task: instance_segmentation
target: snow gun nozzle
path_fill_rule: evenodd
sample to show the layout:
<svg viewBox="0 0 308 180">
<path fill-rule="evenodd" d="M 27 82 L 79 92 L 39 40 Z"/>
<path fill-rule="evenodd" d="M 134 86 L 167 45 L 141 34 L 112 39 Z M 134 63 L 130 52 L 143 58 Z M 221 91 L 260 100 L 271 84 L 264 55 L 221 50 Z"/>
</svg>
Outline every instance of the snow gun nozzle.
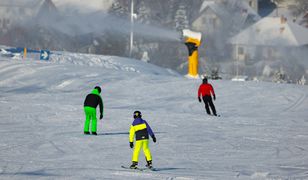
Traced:
<svg viewBox="0 0 308 180">
<path fill-rule="evenodd" d="M 187 39 L 193 39 L 200 42 L 201 40 L 202 34 L 199 32 L 192 31 L 188 29 L 183 29 L 182 34 L 181 41 L 185 41 L 186 43 Z"/>
</svg>

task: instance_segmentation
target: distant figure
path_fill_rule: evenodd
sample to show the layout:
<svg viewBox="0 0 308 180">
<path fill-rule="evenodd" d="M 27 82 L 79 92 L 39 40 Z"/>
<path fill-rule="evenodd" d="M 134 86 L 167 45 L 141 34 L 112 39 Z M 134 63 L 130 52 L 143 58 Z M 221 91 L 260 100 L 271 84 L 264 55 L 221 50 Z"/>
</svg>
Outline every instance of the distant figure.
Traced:
<svg viewBox="0 0 308 180">
<path fill-rule="evenodd" d="M 156 138 L 151 128 L 148 123 L 144 120 L 142 119 L 142 115 L 140 111 L 135 111 L 133 115 L 134 119 L 133 123 L 130 127 L 129 136 L 130 147 L 133 148 L 134 146 L 134 135 L 136 140 L 136 144 L 134 150 L 132 160 L 132 165 L 129 167 L 132 169 L 136 169 L 138 164 L 138 160 L 140 149 L 143 148 L 143 150 L 147 163 L 147 167 L 151 169 L 152 167 L 152 158 L 150 150 L 148 146 L 149 142 L 149 134 L 152 138 L 154 143 L 156 142 Z"/>
<path fill-rule="evenodd" d="M 200 97 L 201 95 L 204 103 L 205 103 L 205 107 L 207 114 L 211 115 L 211 113 L 209 107 L 209 105 L 211 109 L 214 116 L 217 116 L 216 110 L 212 100 L 212 95 L 213 97 L 213 99 L 216 100 L 216 98 L 214 90 L 211 84 L 209 84 L 207 79 L 206 76 L 203 80 L 203 82 L 200 86 L 198 92 L 198 99 L 201 104 L 201 97 Z"/>
<path fill-rule="evenodd" d="M 86 96 L 84 103 L 84 110 L 86 118 L 84 126 L 84 134 L 90 134 L 89 129 L 90 125 L 90 121 L 91 123 L 91 132 L 93 135 L 97 135 L 97 123 L 96 112 L 96 108 L 99 104 L 100 112 L 100 121 L 103 117 L 103 103 L 102 99 L 100 95 L 101 91 L 101 87 L 97 86 L 92 90 L 92 92 Z M 92 123 L 91 121 L 92 120 Z"/>
</svg>

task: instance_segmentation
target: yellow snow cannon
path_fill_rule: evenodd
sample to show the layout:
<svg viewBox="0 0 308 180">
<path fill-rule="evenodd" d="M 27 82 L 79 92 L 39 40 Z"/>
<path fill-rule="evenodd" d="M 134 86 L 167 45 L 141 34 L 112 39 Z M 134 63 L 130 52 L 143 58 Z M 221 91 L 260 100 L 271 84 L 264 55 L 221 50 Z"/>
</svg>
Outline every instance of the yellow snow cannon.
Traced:
<svg viewBox="0 0 308 180">
<path fill-rule="evenodd" d="M 184 29 L 183 32 L 183 36 L 185 40 L 185 45 L 187 46 L 189 55 L 188 60 L 188 72 L 187 76 L 193 78 L 197 78 L 199 77 L 198 70 L 198 47 L 199 47 L 201 43 L 201 39 L 202 35 L 200 32 L 195 32 L 188 29 Z"/>
</svg>

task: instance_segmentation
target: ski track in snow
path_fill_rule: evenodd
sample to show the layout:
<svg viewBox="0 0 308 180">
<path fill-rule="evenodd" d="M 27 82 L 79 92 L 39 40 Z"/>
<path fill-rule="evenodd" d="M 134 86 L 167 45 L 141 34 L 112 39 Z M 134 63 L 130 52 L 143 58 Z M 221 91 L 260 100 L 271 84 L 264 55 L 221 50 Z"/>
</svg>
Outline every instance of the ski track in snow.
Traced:
<svg viewBox="0 0 308 180">
<path fill-rule="evenodd" d="M 308 179 L 308 116 L 307 86 L 289 85 L 255 82 L 210 81 L 215 88 L 217 99 L 214 103 L 221 117 L 206 116 L 204 104 L 198 102 L 196 93 L 201 80 L 190 80 L 154 66 L 121 58 L 76 54 L 64 54 L 46 63 L 32 61 L 0 60 L 0 179 L 171 179 L 281 179 Z M 137 109 L 143 111 L 143 116 L 149 123 L 156 134 L 158 143 L 150 143 L 154 165 L 159 171 L 136 172 L 122 169 L 120 165 L 129 165 L 132 153 L 128 143 L 128 131 L 132 118 L 132 112 Z M 85 97 L 95 85 L 101 85 L 105 108 L 104 120 L 98 122 L 98 136 L 86 136 L 82 134 L 84 119 L 82 103 Z M 144 166 L 145 162 L 141 151 L 139 166 Z"/>
<path fill-rule="evenodd" d="M 307 102 L 307 94 L 300 94 L 300 97 L 293 103 L 287 108 L 286 107 L 285 111 L 291 111 L 294 110 L 292 109 L 297 110 L 295 109 L 303 105 L 306 100 Z"/>
</svg>

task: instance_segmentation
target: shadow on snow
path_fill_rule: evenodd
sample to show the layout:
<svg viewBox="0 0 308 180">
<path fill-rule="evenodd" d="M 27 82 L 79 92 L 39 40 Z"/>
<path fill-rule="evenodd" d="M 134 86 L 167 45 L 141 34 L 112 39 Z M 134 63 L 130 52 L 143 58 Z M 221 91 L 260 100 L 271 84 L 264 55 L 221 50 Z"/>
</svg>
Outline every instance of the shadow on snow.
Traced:
<svg viewBox="0 0 308 180">
<path fill-rule="evenodd" d="M 18 175 L 25 176 L 44 176 L 42 177 L 46 176 L 44 177 L 51 176 L 60 176 L 55 174 L 45 172 L 45 170 L 43 169 L 40 170 L 30 171 L 23 172 L 11 173 L 1 173 L 0 175 L 7 175 L 11 176 L 10 175 L 14 176 Z"/>
</svg>

